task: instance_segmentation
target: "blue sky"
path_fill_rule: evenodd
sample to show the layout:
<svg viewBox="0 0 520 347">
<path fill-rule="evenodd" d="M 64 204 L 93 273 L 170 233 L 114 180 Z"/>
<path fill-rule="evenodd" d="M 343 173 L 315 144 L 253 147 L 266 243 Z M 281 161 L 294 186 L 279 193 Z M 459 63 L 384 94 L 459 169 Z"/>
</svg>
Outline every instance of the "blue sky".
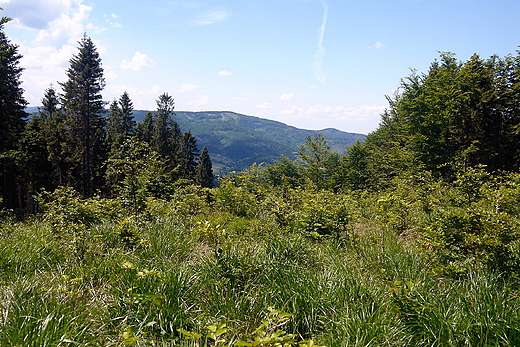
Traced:
<svg viewBox="0 0 520 347">
<path fill-rule="evenodd" d="M 452 52 L 461 60 L 468 60 L 475 52 L 486 58 L 494 54 L 501 56 L 515 53 L 520 44 L 520 0 L 390 0 L 386 1 L 308 0 L 233 0 L 223 1 L 201 0 L 150 0 L 146 2 L 133 0 L 0 0 L 1 14 L 15 19 L 4 27 L 11 40 L 20 46 L 23 84 L 25 95 L 31 106 L 38 106 L 45 90 L 51 83 L 59 89 L 59 82 L 65 81 L 65 72 L 84 32 L 93 39 L 101 56 L 107 84 L 102 96 L 109 102 L 127 90 L 137 109 L 156 109 L 155 101 L 161 92 L 167 92 L 175 98 L 177 111 L 218 110 L 232 111 L 280 121 L 301 128 L 318 130 L 331 127 L 350 132 L 367 133 L 376 129 L 382 112 L 388 105 L 385 96 L 394 94 L 401 78 L 409 75 L 412 68 L 424 73 L 442 50 Z"/>
</svg>

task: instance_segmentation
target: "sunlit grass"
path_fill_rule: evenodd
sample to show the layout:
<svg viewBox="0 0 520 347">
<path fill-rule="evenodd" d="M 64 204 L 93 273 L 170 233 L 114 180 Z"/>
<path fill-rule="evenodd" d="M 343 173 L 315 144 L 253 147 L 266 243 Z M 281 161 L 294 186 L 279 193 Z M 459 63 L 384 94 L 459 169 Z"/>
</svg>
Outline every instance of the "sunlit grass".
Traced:
<svg viewBox="0 0 520 347">
<path fill-rule="evenodd" d="M 200 333 L 208 323 L 226 322 L 230 330 L 227 338 L 230 345 L 244 335 L 251 334 L 260 324 L 269 306 L 294 314 L 294 318 L 283 328 L 303 339 L 312 338 L 316 343 L 331 346 L 489 346 L 514 346 L 520 344 L 520 302 L 517 279 L 478 268 L 459 278 L 444 277 L 434 271 L 436 259 L 432 253 L 415 242 L 413 236 L 382 229 L 381 224 L 363 219 L 350 235 L 317 237 L 289 228 L 280 228 L 267 212 L 248 219 L 217 210 L 187 216 L 166 204 L 159 213 L 128 220 L 109 220 L 86 227 L 76 234 L 55 231 L 48 222 L 34 221 L 2 229 L 0 237 L 0 345 L 13 346 L 93 346 L 122 345 L 131 341 L 137 346 L 197 345 L 181 339 L 177 328 Z"/>
</svg>

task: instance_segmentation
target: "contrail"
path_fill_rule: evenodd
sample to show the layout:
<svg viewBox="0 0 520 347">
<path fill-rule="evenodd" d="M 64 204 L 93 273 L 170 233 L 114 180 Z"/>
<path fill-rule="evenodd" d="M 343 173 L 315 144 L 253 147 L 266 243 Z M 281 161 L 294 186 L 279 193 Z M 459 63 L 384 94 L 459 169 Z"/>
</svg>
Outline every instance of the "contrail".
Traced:
<svg viewBox="0 0 520 347">
<path fill-rule="evenodd" d="M 318 30 L 319 39 L 318 48 L 315 55 L 315 61 L 313 64 L 314 71 L 317 78 L 320 83 L 325 83 L 326 78 L 323 71 L 322 66 L 324 58 L 326 51 L 326 49 L 322 46 L 326 23 L 327 21 L 327 16 L 329 7 L 325 0 L 320 0 L 324 10 L 323 15 L 322 25 Z"/>
</svg>

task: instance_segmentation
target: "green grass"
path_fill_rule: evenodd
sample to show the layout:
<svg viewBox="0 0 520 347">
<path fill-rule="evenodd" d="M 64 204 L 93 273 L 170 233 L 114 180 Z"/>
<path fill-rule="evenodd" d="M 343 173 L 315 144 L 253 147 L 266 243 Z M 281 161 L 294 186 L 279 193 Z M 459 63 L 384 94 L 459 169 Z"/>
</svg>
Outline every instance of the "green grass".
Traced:
<svg viewBox="0 0 520 347">
<path fill-rule="evenodd" d="M 437 271 L 439 260 L 431 249 L 422 247 L 415 237 L 386 227 L 384 238 L 381 223 L 376 222 L 376 208 L 360 203 L 356 218 L 349 222 L 356 226 L 350 235 L 315 236 L 300 228 L 297 219 L 284 229 L 278 225 L 265 200 L 258 211 L 247 217 L 232 214 L 224 205 L 219 208 L 189 204 L 185 197 L 172 202 L 150 201 L 148 213 L 138 218 L 128 219 L 115 214 L 90 224 L 81 224 L 68 228 L 52 226 L 52 220 L 37 218 L 23 223 L 3 222 L 0 234 L 0 346 L 171 346 L 204 344 L 204 341 L 186 341 L 177 329 L 203 333 L 207 325 L 225 322 L 229 330 L 224 336 L 227 345 L 253 334 L 264 318 L 269 306 L 295 315 L 283 328 L 300 340 L 311 339 L 319 345 L 340 346 L 520 346 L 520 301 L 517 277 L 477 266 L 457 276 L 449 276 Z"/>
</svg>

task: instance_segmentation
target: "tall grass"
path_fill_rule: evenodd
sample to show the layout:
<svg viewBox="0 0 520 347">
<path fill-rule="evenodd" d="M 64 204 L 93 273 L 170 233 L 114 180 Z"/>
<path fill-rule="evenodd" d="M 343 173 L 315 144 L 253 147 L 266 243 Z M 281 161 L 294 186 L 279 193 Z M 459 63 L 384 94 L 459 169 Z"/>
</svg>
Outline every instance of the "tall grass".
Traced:
<svg viewBox="0 0 520 347">
<path fill-rule="evenodd" d="M 330 346 L 520 346 L 520 303 L 518 280 L 479 267 L 458 278 L 443 276 L 433 270 L 436 265 L 435 255 L 402 232 L 387 228 L 384 235 L 380 224 L 362 219 L 351 221 L 361 224 L 349 234 L 323 236 L 298 229 L 297 221 L 289 221 L 282 227 L 268 211 L 268 204 L 264 202 L 264 211 L 250 216 L 237 215 L 225 209 L 190 207 L 190 215 L 183 204 L 163 203 L 151 206 L 149 214 L 134 218 L 117 217 L 56 231 L 50 221 L 36 220 L 2 227 L 0 237 L 0 345 L 5 346 L 103 346 L 112 345 L 161 346 L 196 345 L 201 342 L 184 340 L 178 329 L 201 333 L 208 324 L 225 322 L 230 330 L 225 336 L 228 346 L 243 336 L 250 336 L 263 321 L 268 306 L 292 313 L 294 317 L 282 328 L 302 339 L 312 339 L 318 344 Z M 374 217 L 375 210 L 361 204 L 361 217 Z"/>
</svg>

